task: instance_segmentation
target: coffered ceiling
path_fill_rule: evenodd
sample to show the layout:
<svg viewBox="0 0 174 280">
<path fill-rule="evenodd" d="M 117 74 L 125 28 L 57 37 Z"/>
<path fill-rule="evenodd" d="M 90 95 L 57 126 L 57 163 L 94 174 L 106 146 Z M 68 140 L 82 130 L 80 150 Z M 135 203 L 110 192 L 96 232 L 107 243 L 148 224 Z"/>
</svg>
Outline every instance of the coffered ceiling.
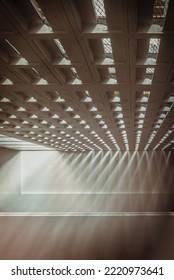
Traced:
<svg viewBox="0 0 174 280">
<path fill-rule="evenodd" d="M 0 0 L 0 134 L 33 143 L 64 152 L 81 152 L 93 150 L 172 150 L 174 146 L 174 22 L 174 1 L 162 0 L 104 0 L 11 0 Z"/>
</svg>

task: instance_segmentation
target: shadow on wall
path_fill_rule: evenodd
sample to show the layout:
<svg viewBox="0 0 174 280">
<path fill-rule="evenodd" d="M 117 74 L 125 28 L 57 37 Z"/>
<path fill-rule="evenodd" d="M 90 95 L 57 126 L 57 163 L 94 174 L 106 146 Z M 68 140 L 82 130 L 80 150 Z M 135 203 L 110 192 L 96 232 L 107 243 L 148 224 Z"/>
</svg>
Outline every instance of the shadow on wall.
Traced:
<svg viewBox="0 0 174 280">
<path fill-rule="evenodd" d="M 0 168 L 2 168 L 2 166 L 8 162 L 14 157 L 18 154 L 19 154 L 19 151 L 14 150 L 5 148 L 1 148 L 0 146 Z"/>
<path fill-rule="evenodd" d="M 21 181 L 21 157 L 20 152 L 15 150 L 4 148 L 0 148 L 0 194 L 18 194 L 20 193 Z"/>
</svg>

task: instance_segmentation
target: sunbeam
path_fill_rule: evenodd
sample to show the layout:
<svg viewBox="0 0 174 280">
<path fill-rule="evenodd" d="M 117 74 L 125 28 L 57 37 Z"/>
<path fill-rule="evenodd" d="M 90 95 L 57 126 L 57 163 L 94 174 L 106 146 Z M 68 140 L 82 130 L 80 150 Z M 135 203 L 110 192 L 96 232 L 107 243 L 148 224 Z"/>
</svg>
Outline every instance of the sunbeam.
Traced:
<svg viewBox="0 0 174 280">
<path fill-rule="evenodd" d="M 103 152 L 92 152 L 80 154 L 62 154 L 52 151 L 34 151 L 29 153 L 25 151 L 6 158 L 5 162 L 1 164 L 1 170 L 5 170 L 3 164 L 13 168 L 9 163 L 13 159 L 18 162 L 15 168 L 21 178 L 21 182 L 13 181 L 13 187 L 8 194 L 4 192 L 4 188 L 13 176 L 13 172 L 8 172 L 8 176 L 3 175 L 0 191 L 0 224 L 0 256 L 4 259 L 31 259 L 100 259 L 149 258 L 156 256 L 158 246 L 164 247 L 165 241 L 162 236 L 170 238 L 170 230 L 173 226 L 174 219 L 173 208 L 174 195 L 173 190 L 173 177 L 174 173 L 173 160 L 173 154 L 164 152 L 115 152 L 111 151 Z M 156 232 L 160 232 L 156 237 Z"/>
</svg>

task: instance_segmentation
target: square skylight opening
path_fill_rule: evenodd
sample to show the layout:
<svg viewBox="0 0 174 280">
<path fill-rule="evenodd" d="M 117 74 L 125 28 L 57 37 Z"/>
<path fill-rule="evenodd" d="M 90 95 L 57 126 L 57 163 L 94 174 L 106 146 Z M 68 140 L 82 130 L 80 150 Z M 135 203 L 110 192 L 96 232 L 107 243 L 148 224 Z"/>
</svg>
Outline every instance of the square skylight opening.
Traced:
<svg viewBox="0 0 174 280">
<path fill-rule="evenodd" d="M 159 38 L 150 38 L 149 44 L 148 57 L 152 58 L 156 60 L 159 50 L 160 44 L 161 39 Z"/>
<path fill-rule="evenodd" d="M 154 73 L 155 68 L 149 67 L 147 68 L 146 69 L 146 74 L 149 75 L 153 75 Z"/>
<path fill-rule="evenodd" d="M 115 67 L 109 67 L 108 69 L 110 74 L 116 74 L 116 72 Z"/>
<path fill-rule="evenodd" d="M 99 24 L 103 24 L 106 25 L 106 17 L 104 4 L 104 0 L 92 0 L 93 5 L 97 20 L 98 25 Z"/>
<path fill-rule="evenodd" d="M 105 55 L 105 57 L 112 58 L 113 58 L 113 52 L 111 43 L 111 39 L 109 38 L 102 38 L 102 42 Z"/>
</svg>

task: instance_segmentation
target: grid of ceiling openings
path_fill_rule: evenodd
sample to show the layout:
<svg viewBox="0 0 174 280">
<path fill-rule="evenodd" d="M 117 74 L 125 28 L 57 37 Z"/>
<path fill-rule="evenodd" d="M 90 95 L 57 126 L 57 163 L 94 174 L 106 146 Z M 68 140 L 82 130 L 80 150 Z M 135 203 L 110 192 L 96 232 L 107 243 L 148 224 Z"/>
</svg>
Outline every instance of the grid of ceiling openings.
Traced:
<svg viewBox="0 0 174 280">
<path fill-rule="evenodd" d="M 61 151 L 80 152 L 95 150 L 137 150 L 174 149 L 174 88 L 173 84 L 174 78 L 173 27 L 174 1 L 162 0 L 143 1 L 101 0 L 66 0 L 44 1 L 40 0 L 12 1 L 0 1 L 0 134 L 14 137 Z"/>
</svg>

